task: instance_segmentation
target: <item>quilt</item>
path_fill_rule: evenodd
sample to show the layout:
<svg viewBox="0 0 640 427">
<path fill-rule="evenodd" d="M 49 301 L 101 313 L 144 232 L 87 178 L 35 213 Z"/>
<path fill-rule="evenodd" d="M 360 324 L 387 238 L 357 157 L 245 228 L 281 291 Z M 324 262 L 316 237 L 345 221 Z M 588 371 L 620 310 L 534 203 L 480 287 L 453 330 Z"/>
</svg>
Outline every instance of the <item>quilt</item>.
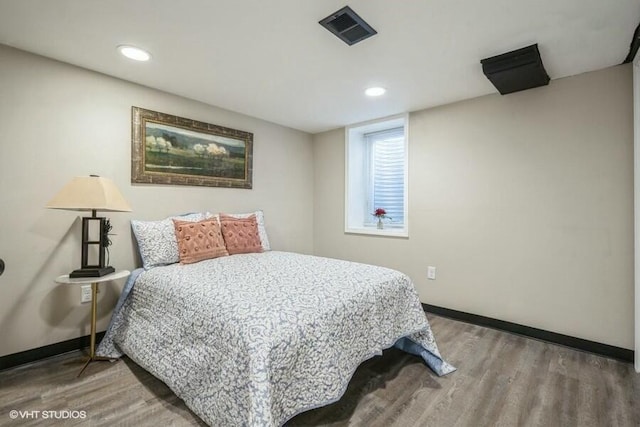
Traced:
<svg viewBox="0 0 640 427">
<path fill-rule="evenodd" d="M 270 252 L 228 256 L 186 265 L 175 264 L 135 272 L 122 295 L 105 336 L 97 350 L 100 356 L 119 357 L 124 354 L 165 383 L 199 416 L 210 425 L 247 426 L 279 426 L 299 413 L 335 402 L 343 395 L 353 374 L 360 363 L 394 345 L 421 357 L 436 374 L 443 375 L 456 370 L 442 359 L 416 291 L 409 277 L 392 269 L 346 261 L 285 252 Z"/>
</svg>

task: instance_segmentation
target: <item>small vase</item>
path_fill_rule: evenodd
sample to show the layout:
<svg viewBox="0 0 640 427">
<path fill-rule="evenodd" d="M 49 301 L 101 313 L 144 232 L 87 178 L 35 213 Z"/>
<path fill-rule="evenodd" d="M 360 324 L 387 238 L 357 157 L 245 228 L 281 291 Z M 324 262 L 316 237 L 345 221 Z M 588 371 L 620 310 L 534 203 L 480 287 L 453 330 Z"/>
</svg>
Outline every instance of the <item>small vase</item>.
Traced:
<svg viewBox="0 0 640 427">
<path fill-rule="evenodd" d="M 378 218 L 377 226 L 377 230 L 378 229 L 382 230 L 383 229 L 383 225 L 382 218 Z"/>
</svg>

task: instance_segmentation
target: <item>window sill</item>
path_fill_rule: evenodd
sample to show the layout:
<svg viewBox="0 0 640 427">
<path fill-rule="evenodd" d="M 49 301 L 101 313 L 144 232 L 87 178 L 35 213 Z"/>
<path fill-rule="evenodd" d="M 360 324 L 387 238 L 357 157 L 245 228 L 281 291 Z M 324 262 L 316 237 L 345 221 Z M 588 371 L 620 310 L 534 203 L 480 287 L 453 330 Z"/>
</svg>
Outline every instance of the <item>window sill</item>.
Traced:
<svg viewBox="0 0 640 427">
<path fill-rule="evenodd" d="M 345 234 L 349 234 L 370 235 L 387 237 L 408 238 L 408 230 L 405 228 L 396 228 L 378 229 L 374 227 L 364 227 L 360 228 L 345 228 Z"/>
</svg>

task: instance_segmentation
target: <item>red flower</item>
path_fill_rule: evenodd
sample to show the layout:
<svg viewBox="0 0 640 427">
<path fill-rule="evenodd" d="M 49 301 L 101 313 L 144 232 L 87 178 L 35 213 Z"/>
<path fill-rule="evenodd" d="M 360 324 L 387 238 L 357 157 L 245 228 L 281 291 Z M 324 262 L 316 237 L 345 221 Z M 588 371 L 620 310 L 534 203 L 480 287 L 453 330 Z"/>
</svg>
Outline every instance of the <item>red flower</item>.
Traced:
<svg viewBox="0 0 640 427">
<path fill-rule="evenodd" d="M 386 210 L 382 208 L 377 208 L 373 214 L 372 215 L 378 218 L 388 218 L 386 214 Z"/>
</svg>

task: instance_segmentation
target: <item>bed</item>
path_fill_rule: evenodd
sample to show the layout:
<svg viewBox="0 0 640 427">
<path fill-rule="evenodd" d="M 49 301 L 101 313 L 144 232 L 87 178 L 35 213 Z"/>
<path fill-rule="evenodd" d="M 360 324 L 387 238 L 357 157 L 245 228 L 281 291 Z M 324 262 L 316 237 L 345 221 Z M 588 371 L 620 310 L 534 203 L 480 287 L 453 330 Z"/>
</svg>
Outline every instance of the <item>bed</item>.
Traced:
<svg viewBox="0 0 640 427">
<path fill-rule="evenodd" d="M 337 401 L 345 391 L 350 379 L 360 363 L 394 345 L 421 357 L 436 374 L 443 375 L 456 369 L 442 359 L 411 280 L 406 275 L 390 269 L 340 260 L 276 251 L 216 258 L 186 265 L 176 264 L 135 271 L 125 288 L 98 352 L 102 356 L 119 357 L 124 354 L 165 383 L 199 416 L 210 425 L 279 426 L 299 413 Z"/>
</svg>

